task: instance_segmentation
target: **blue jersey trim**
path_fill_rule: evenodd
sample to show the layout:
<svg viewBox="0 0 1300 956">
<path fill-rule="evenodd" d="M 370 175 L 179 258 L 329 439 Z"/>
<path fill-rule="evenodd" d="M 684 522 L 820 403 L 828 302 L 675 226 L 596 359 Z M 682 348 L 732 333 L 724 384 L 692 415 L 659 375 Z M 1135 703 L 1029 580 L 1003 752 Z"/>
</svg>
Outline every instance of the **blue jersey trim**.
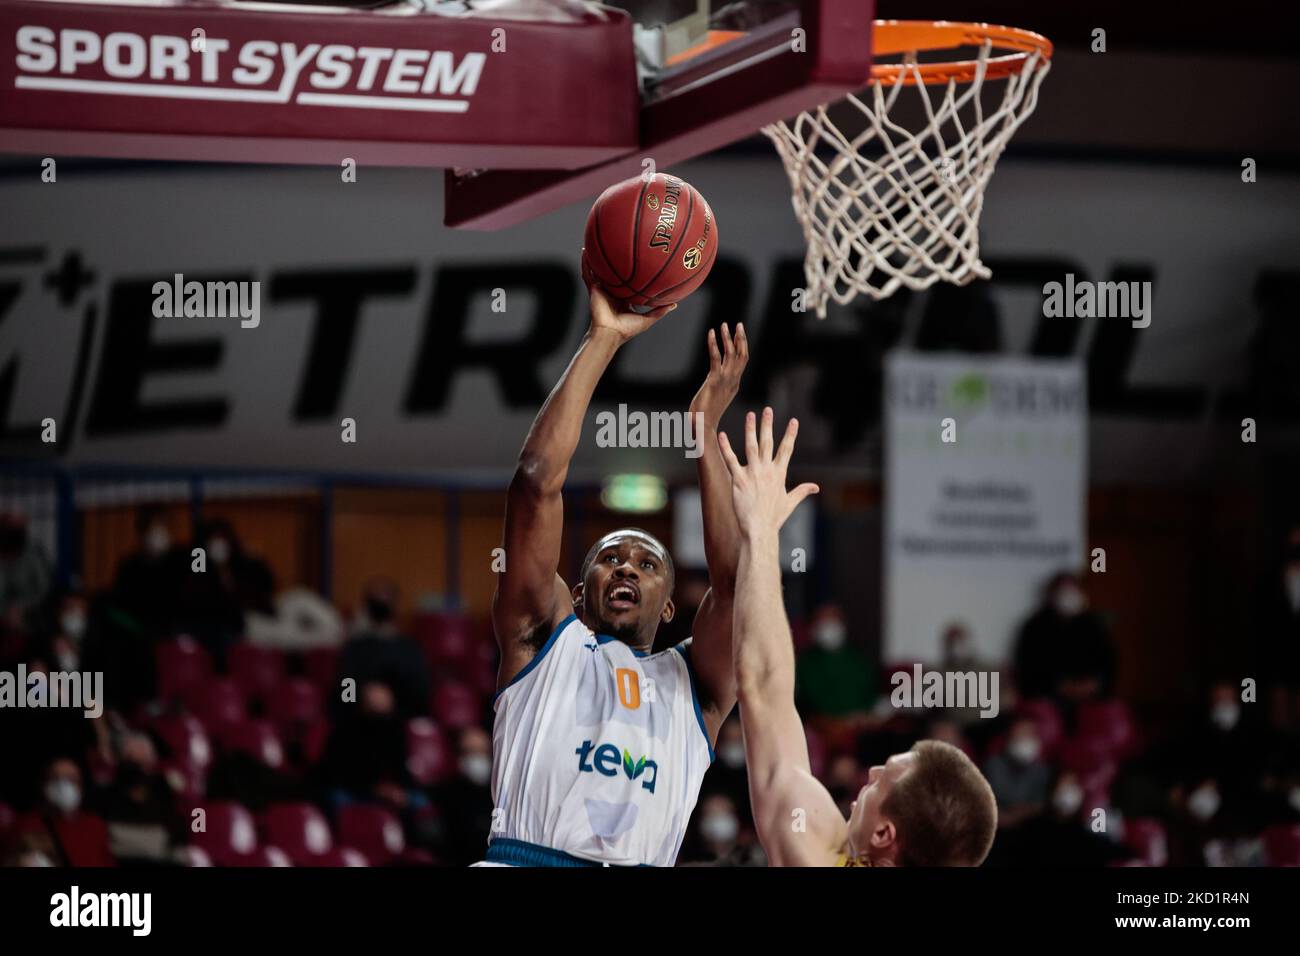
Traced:
<svg viewBox="0 0 1300 956">
<path fill-rule="evenodd" d="M 497 837 L 491 840 L 485 859 L 489 862 L 499 863 L 521 867 L 578 867 L 587 868 L 612 866 L 610 864 L 578 857 L 562 851 L 510 838 Z M 616 864 L 621 867 L 646 867 L 648 864 Z"/>
<path fill-rule="evenodd" d="M 506 686 L 497 691 L 493 698 L 493 706 L 504 691 L 515 685 L 528 675 L 542 660 L 552 647 L 562 632 L 573 622 L 578 619 L 575 614 L 570 614 L 557 625 L 546 642 L 529 662 L 516 674 Z"/>
<path fill-rule="evenodd" d="M 704 737 L 708 751 L 710 763 L 714 762 L 715 756 L 714 749 L 703 718 L 697 686 L 696 675 L 690 653 L 690 645 L 686 642 L 676 645 L 673 649 L 681 655 L 686 665 L 690 683 L 693 707 L 699 728 Z"/>
<path fill-rule="evenodd" d="M 595 638 L 599 644 L 603 645 L 612 642 L 616 642 L 619 640 L 611 636 L 597 634 Z M 628 646 L 628 648 L 637 658 L 644 658 L 650 656 L 647 652 L 637 650 Z"/>
</svg>

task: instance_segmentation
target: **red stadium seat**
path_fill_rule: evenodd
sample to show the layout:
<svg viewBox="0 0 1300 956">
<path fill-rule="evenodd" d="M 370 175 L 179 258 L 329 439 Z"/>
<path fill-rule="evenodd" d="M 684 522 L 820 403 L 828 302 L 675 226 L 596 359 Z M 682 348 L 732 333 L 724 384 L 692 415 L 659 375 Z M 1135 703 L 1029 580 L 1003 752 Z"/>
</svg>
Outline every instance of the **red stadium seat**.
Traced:
<svg viewBox="0 0 1300 956">
<path fill-rule="evenodd" d="M 173 762 L 198 770 L 204 770 L 212 764 L 212 753 L 210 739 L 201 721 L 191 714 L 171 713 L 154 718 L 150 723 L 150 728 L 171 752 Z"/>
<path fill-rule="evenodd" d="M 306 651 L 303 656 L 304 670 L 308 679 L 327 694 L 336 693 L 338 689 L 340 650 L 334 647 L 318 647 Z"/>
<path fill-rule="evenodd" d="M 1159 820 L 1151 818 L 1137 818 L 1123 822 L 1123 843 L 1140 860 L 1146 865 L 1160 868 L 1168 863 L 1168 845 L 1166 832 L 1164 826 Z"/>
<path fill-rule="evenodd" d="M 231 753 L 245 753 L 272 770 L 279 770 L 284 766 L 285 758 L 282 744 L 274 726 L 270 721 L 259 719 L 245 719 L 224 727 L 220 735 L 220 740 L 225 750 Z"/>
<path fill-rule="evenodd" d="M 268 845 L 261 848 L 260 853 L 261 861 L 258 865 L 266 867 L 293 867 L 293 862 L 285 852 L 277 847 Z"/>
<path fill-rule="evenodd" d="M 321 718 L 303 729 L 300 739 L 303 762 L 309 766 L 317 764 L 322 758 L 330 736 L 331 724 L 327 719 Z"/>
<path fill-rule="evenodd" d="M 311 865 L 319 867 L 369 867 L 370 863 L 364 854 L 357 850 L 349 847 L 336 847 L 313 859 Z"/>
<path fill-rule="evenodd" d="M 1300 825 L 1274 825 L 1263 832 L 1262 838 L 1265 858 L 1268 865 L 1278 867 L 1300 867 Z"/>
<path fill-rule="evenodd" d="M 186 696 L 186 702 L 190 709 L 211 733 L 219 737 L 226 727 L 242 722 L 248 715 L 243 691 L 232 678 L 212 678 L 200 686 L 191 689 Z"/>
<path fill-rule="evenodd" d="M 1133 719 L 1126 704 L 1118 700 L 1103 700 L 1084 703 L 1078 710 L 1078 735 L 1095 739 L 1105 744 L 1109 753 L 1120 761 L 1134 753 L 1137 743 L 1137 736 Z"/>
<path fill-rule="evenodd" d="M 284 659 L 277 651 L 242 642 L 231 647 L 228 657 L 228 670 L 231 677 L 240 687 L 248 699 L 267 701 L 284 679 Z"/>
<path fill-rule="evenodd" d="M 324 716 L 321 690 L 309 679 L 296 677 L 280 681 L 269 698 L 269 714 L 283 734 L 298 739 L 306 727 L 315 723 Z"/>
<path fill-rule="evenodd" d="M 1111 756 L 1107 743 L 1094 738 L 1076 736 L 1063 741 L 1059 753 L 1059 764 L 1062 770 L 1072 771 L 1076 774 L 1085 793 L 1085 806 L 1092 807 L 1103 806 L 1109 804 L 1109 789 L 1119 768 Z"/>
<path fill-rule="evenodd" d="M 438 723 L 450 729 L 459 730 L 467 727 L 480 725 L 482 718 L 482 701 L 479 695 L 472 687 L 457 682 L 446 682 L 436 687 L 433 694 L 433 716 Z"/>
<path fill-rule="evenodd" d="M 212 667 L 210 658 L 206 650 L 191 637 L 184 635 L 171 640 L 158 643 L 155 653 L 158 676 L 158 690 L 160 698 L 167 700 L 183 695 L 210 679 Z"/>
<path fill-rule="evenodd" d="M 1045 758 L 1050 761 L 1056 757 L 1064 737 L 1064 725 L 1062 717 L 1057 707 L 1051 700 L 1040 698 L 1024 700 L 1016 707 L 1016 716 L 1032 720 L 1036 725 Z"/>
<path fill-rule="evenodd" d="M 194 868 L 208 868 L 214 865 L 212 858 L 205 850 L 198 846 L 188 845 L 177 848 L 175 852 L 175 860 L 184 866 Z"/>
<path fill-rule="evenodd" d="M 321 862 L 321 858 L 333 849 L 333 839 L 326 819 L 318 808 L 308 803 L 288 803 L 271 806 L 261 814 L 261 831 L 265 842 L 280 848 L 295 865 L 315 865 Z"/>
<path fill-rule="evenodd" d="M 407 723 L 407 769 L 418 783 L 425 786 L 438 782 L 450 772 L 451 762 L 447 744 L 438 726 L 428 718 L 414 718 Z"/>
<path fill-rule="evenodd" d="M 415 638 L 423 646 L 431 664 L 436 670 L 441 666 L 470 660 L 474 657 L 479 639 L 474 633 L 470 620 L 457 615 L 433 614 L 421 614 L 414 619 L 412 631 Z"/>
<path fill-rule="evenodd" d="M 190 833 L 190 842 L 206 853 L 213 863 L 219 866 L 234 865 L 255 865 L 254 857 L 258 849 L 257 833 L 252 814 L 241 804 L 228 801 L 212 801 L 198 804 L 204 811 L 204 831 Z M 188 826 L 194 818 L 188 812 L 184 818 Z"/>
<path fill-rule="evenodd" d="M 340 808 L 337 818 L 338 837 L 342 843 L 359 851 L 372 865 L 383 865 L 397 859 L 405 851 L 405 841 L 401 823 L 393 813 L 384 807 L 360 804 L 350 804 Z"/>
<path fill-rule="evenodd" d="M 164 777 L 173 791 L 179 798 L 196 803 L 201 800 L 206 791 L 207 767 L 200 767 L 185 759 L 168 759 L 159 764 Z"/>
</svg>

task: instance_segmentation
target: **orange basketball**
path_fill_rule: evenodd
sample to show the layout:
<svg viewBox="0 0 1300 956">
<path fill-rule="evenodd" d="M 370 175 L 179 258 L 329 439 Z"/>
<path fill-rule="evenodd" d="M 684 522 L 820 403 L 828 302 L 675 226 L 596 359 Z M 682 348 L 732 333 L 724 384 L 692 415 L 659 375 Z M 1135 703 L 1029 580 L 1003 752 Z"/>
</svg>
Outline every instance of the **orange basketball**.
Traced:
<svg viewBox="0 0 1300 956">
<path fill-rule="evenodd" d="M 677 177 L 659 172 L 651 177 L 636 177 L 610 187 L 594 202 L 586 223 L 583 254 L 584 277 L 595 279 L 608 294 L 640 312 L 681 301 L 703 283 L 715 261 L 718 245 L 717 225 L 708 203 L 694 187 Z"/>
</svg>

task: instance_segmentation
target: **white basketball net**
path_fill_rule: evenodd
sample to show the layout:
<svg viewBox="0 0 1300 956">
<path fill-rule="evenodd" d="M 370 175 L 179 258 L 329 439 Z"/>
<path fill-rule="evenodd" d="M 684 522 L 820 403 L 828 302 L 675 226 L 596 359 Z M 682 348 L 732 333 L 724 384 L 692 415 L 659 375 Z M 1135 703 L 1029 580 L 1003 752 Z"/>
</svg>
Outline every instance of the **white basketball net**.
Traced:
<svg viewBox="0 0 1300 956">
<path fill-rule="evenodd" d="M 960 285 L 992 274 L 979 258 L 978 224 L 986 186 L 1007 142 L 1035 107 L 1039 88 L 1051 61 L 1031 53 L 1020 72 L 1005 79 L 1004 93 L 995 109 L 987 110 L 981 98 L 991 43 L 982 44 L 974 80 L 930 87 L 921 82 L 914 53 L 901 62 L 916 83 L 872 84 L 863 95 L 846 97 L 868 121 L 861 134 L 848 139 L 822 107 L 764 128 L 780 154 L 792 185 L 794 209 L 807 241 L 805 303 L 824 318 L 828 299 L 845 305 L 860 293 L 882 300 L 902 286 L 919 291 L 940 280 Z M 926 116 L 924 128 L 913 132 L 890 120 L 890 112 L 903 95 L 920 95 Z"/>
</svg>

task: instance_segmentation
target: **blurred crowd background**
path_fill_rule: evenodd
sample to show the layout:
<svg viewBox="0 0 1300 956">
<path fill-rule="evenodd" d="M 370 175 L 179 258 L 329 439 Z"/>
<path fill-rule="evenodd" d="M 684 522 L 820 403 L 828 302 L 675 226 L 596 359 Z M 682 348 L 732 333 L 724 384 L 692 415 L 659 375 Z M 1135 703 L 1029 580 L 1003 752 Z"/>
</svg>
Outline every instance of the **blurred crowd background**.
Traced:
<svg viewBox="0 0 1300 956">
<path fill-rule="evenodd" d="M 333 603 L 302 583 L 280 582 L 270 563 L 244 540 L 257 526 L 218 518 L 178 521 L 176 508 L 144 504 L 127 507 L 133 527 L 100 586 L 57 586 L 51 557 L 16 509 L 0 517 L 0 670 L 103 671 L 103 717 L 87 720 L 78 709 L 0 709 L 0 855 L 5 865 L 466 865 L 482 857 L 491 825 L 491 711 L 497 657 L 485 615 L 456 610 L 455 596 L 404 593 L 399 580 L 376 572 Z M 1107 607 L 1094 605 L 1088 582 L 1064 571 L 1044 581 L 1039 606 L 1027 607 L 1006 660 L 980 660 L 960 616 L 934 638 L 934 662 L 946 670 L 998 670 L 1000 713 L 911 711 L 890 704 L 891 675 L 913 662 L 882 660 L 834 602 L 801 600 L 799 582 L 788 581 L 798 656 L 798 694 L 814 770 L 847 812 L 870 767 L 922 738 L 944 739 L 964 749 L 984 769 L 1000 804 L 1000 830 L 988 866 L 1300 865 L 1300 548 L 1299 527 L 1266 584 L 1275 596 L 1264 625 L 1277 648 L 1254 695 L 1244 697 L 1240 674 L 1199 674 L 1179 711 L 1149 720 L 1120 693 L 1123 662 Z M 735 716 L 723 728 L 678 865 L 762 865 L 750 818 L 741 728 Z M 665 646 L 683 638 L 708 582 L 700 572 L 679 579 L 677 623 L 660 635 Z M 192 547 L 205 550 L 206 571 L 193 571 Z"/>
</svg>

